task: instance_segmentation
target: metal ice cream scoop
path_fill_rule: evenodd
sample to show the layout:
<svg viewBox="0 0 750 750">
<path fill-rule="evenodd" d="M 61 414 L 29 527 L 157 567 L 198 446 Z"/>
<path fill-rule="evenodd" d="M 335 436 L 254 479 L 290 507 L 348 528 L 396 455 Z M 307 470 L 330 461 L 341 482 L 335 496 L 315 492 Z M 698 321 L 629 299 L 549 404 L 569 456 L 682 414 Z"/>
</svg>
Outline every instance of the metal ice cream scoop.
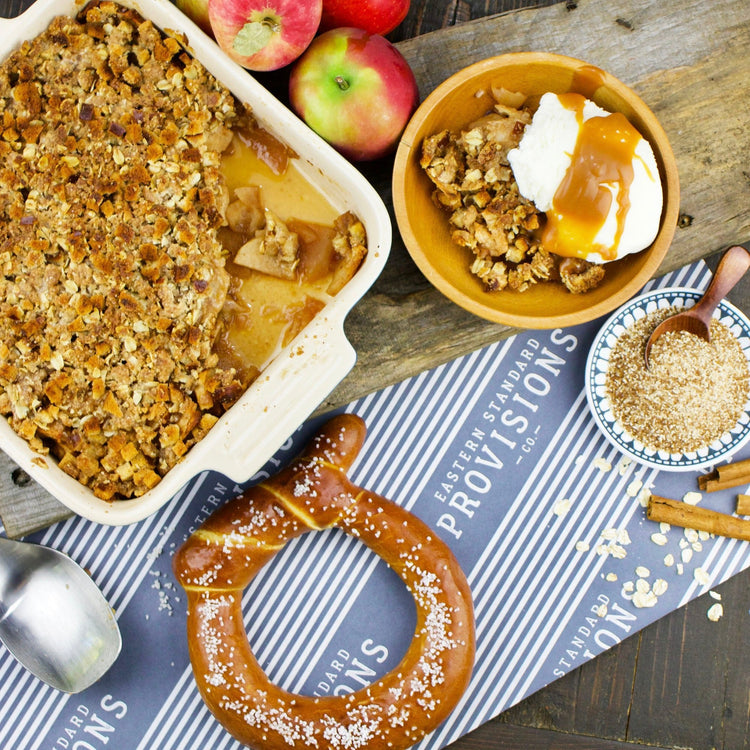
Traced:
<svg viewBox="0 0 750 750">
<path fill-rule="evenodd" d="M 674 331 L 687 331 L 705 340 L 710 341 L 710 323 L 713 312 L 724 297 L 737 283 L 750 267 L 750 252 L 738 245 L 729 248 L 722 257 L 707 290 L 698 302 L 687 310 L 667 318 L 654 329 L 647 342 L 644 353 L 646 369 L 649 367 L 649 356 L 652 345 L 664 333 Z"/>
<path fill-rule="evenodd" d="M 80 692 L 95 682 L 108 670 L 119 654 L 121 647 L 121 636 L 111 607 L 91 577 L 76 563 L 63 553 L 41 545 L 15 541 L 0 537 L 0 638 L 12 655 L 30 672 L 56 689 L 70 693 Z"/>
</svg>

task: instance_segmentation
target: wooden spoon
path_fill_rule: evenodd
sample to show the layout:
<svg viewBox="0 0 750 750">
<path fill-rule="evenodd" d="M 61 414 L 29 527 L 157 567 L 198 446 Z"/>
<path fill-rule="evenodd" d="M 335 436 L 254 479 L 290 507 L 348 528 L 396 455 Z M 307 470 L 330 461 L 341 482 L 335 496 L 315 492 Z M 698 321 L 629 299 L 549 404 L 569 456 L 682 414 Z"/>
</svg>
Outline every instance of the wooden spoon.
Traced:
<svg viewBox="0 0 750 750">
<path fill-rule="evenodd" d="M 710 323 L 713 312 L 719 303 L 736 284 L 750 267 L 750 252 L 741 246 L 737 245 L 729 248 L 722 257 L 707 290 L 698 302 L 691 308 L 667 318 L 654 329 L 646 344 L 644 355 L 646 368 L 649 369 L 649 353 L 654 342 L 663 334 L 670 331 L 687 331 L 709 342 L 710 338 Z"/>
</svg>

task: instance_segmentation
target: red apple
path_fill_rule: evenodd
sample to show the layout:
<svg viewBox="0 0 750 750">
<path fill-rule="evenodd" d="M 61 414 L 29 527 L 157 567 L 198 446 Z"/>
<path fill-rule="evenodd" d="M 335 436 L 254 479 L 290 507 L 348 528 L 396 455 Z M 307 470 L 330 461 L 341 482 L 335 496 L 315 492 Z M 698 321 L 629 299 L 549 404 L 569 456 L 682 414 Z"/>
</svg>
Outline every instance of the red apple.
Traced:
<svg viewBox="0 0 750 750">
<path fill-rule="evenodd" d="M 291 72 L 289 88 L 292 107 L 308 125 L 344 155 L 353 161 L 371 160 L 390 153 L 395 147 L 401 134 L 418 103 L 418 89 L 412 70 L 400 52 L 384 37 L 353 28 L 329 30 L 317 37 L 294 65 Z"/>
<path fill-rule="evenodd" d="M 208 5 L 210 23 L 217 43 L 231 58 L 244 67 L 256 71 L 276 70 L 292 62 L 307 48 L 318 29 L 322 11 L 322 0 L 209 0 Z"/>
<path fill-rule="evenodd" d="M 407 14 L 410 6 L 410 0 L 323 0 L 323 9 L 321 25 L 322 31 L 339 27 L 354 27 L 362 29 L 372 34 L 385 35 L 394 29 L 403 21 Z"/>
<path fill-rule="evenodd" d="M 174 0 L 176 6 L 205 32 L 210 35 L 212 34 L 208 11 L 208 0 Z"/>
</svg>

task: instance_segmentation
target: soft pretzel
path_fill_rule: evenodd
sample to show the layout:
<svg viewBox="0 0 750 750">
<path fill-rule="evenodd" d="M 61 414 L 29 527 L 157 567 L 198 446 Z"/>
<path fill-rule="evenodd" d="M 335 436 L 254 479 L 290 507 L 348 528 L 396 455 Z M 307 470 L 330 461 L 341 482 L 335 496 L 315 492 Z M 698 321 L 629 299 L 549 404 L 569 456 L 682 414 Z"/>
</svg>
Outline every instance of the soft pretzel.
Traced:
<svg viewBox="0 0 750 750">
<path fill-rule="evenodd" d="M 188 648 L 196 680 L 204 700 L 217 719 L 236 739 L 258 750 L 269 750 L 307 747 L 325 750 L 336 748 L 408 748 L 438 726 L 454 708 L 467 686 L 473 664 L 475 641 L 471 593 L 464 574 L 449 548 L 420 520 L 396 504 L 349 482 L 346 473 L 364 443 L 365 425 L 356 415 L 341 415 L 330 420 L 289 467 L 220 508 L 178 550 L 173 563 L 175 574 L 188 595 Z M 241 609 L 242 592 L 256 574 L 289 540 L 306 532 L 335 526 L 362 540 L 398 573 L 414 597 L 418 619 L 412 643 L 399 665 L 371 685 L 347 695 L 318 697 L 290 693 L 271 683 L 250 650 Z"/>
</svg>

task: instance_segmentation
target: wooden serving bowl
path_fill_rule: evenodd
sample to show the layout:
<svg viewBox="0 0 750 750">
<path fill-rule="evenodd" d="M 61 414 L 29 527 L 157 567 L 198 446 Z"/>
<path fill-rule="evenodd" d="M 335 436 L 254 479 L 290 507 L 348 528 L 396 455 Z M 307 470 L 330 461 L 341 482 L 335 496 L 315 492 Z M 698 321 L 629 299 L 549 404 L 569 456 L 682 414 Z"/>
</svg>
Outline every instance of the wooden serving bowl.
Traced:
<svg viewBox="0 0 750 750">
<path fill-rule="evenodd" d="M 595 319 L 613 310 L 633 296 L 656 271 L 668 250 L 676 227 L 679 209 L 679 183 L 675 159 L 666 135 L 653 113 L 631 89 L 604 71 L 573 58 L 547 53 L 523 52 L 506 54 L 481 61 L 458 72 L 438 86 L 422 103 L 406 127 L 396 153 L 393 177 L 393 197 L 396 219 L 407 249 L 420 270 L 435 287 L 456 304 L 485 319 L 519 328 L 538 329 L 574 325 Z M 525 93 L 533 107 L 544 92 L 564 93 L 572 91 L 584 95 L 608 111 L 623 113 L 652 146 L 661 176 L 664 198 L 660 229 L 652 245 L 644 251 L 607 264 L 605 280 L 598 288 L 584 294 L 571 294 L 559 283 L 539 283 L 520 293 L 509 290 L 488 293 L 469 269 L 473 257 L 470 251 L 455 244 L 451 240 L 447 213 L 435 205 L 431 198 L 433 186 L 419 164 L 422 139 L 444 129 L 459 130 L 489 111 L 494 103 L 490 87 Z"/>
</svg>

